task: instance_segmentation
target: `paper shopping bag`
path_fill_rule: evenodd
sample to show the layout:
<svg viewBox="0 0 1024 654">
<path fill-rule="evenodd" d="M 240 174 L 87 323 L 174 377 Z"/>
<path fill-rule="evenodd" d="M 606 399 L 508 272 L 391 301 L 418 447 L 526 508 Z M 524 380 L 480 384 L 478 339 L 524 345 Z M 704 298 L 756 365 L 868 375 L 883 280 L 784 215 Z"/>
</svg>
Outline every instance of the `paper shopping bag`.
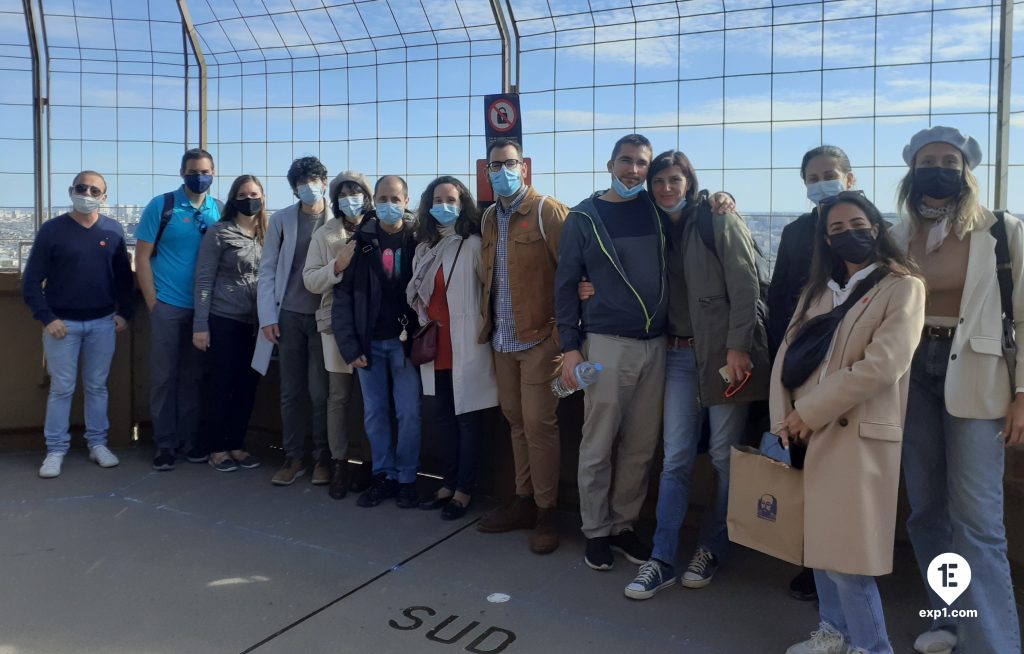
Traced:
<svg viewBox="0 0 1024 654">
<path fill-rule="evenodd" d="M 755 448 L 734 446 L 731 453 L 729 494 L 727 523 L 729 540 L 796 565 L 803 565 L 803 533 L 804 501 L 802 472 L 765 456 Z"/>
</svg>

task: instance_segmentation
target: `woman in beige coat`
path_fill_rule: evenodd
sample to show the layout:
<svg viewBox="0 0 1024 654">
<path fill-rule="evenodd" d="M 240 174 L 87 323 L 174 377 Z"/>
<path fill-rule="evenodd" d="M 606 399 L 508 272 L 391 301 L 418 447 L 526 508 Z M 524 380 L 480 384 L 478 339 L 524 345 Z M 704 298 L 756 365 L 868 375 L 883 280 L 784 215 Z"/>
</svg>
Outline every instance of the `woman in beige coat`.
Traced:
<svg viewBox="0 0 1024 654">
<path fill-rule="evenodd" d="M 846 192 L 821 203 L 811 275 L 773 367 L 770 399 L 772 424 L 784 445 L 794 442 L 806 443 L 804 545 L 806 566 L 814 568 L 820 603 L 820 627 L 810 639 L 790 647 L 786 654 L 892 654 L 874 576 L 891 573 L 902 438 L 910 363 L 923 326 L 925 290 L 891 237 L 880 213 L 860 192 Z M 818 326 L 821 340 L 809 338 Z"/>
<path fill-rule="evenodd" d="M 334 219 L 328 220 L 313 233 L 303 271 L 303 281 L 307 290 L 321 295 L 322 299 L 316 315 L 318 329 L 321 335 L 325 363 L 329 378 L 329 392 L 327 402 L 327 430 L 331 459 L 329 494 L 335 500 L 345 496 L 350 484 L 347 462 L 349 439 L 346 429 L 354 379 L 351 366 L 347 365 L 341 356 L 331 330 L 331 313 L 334 286 L 339 283 L 352 258 L 355 244 L 351 239 L 362 219 L 372 208 L 372 195 L 367 178 L 359 172 L 345 171 L 336 176 L 329 184 L 329 203 Z M 365 487 L 357 481 L 352 490 L 359 493 Z M 361 476 L 368 478 L 371 472 L 368 468 Z"/>
</svg>

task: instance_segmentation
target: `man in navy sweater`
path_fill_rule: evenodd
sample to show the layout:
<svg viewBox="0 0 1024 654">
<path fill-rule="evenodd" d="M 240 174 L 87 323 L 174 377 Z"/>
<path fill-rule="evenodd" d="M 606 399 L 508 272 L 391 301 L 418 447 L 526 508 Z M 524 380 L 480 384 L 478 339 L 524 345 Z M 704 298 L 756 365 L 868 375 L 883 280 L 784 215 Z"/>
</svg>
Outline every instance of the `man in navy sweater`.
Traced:
<svg viewBox="0 0 1024 654">
<path fill-rule="evenodd" d="M 51 380 L 44 429 L 47 453 L 38 475 L 44 478 L 58 477 L 70 443 L 69 424 L 71 406 L 81 358 L 85 401 L 86 438 L 92 460 L 104 468 L 118 465 L 118 459 L 107 447 L 108 418 L 107 413 L 108 396 L 107 381 L 115 346 L 115 333 L 124 331 L 131 316 L 133 280 L 123 229 L 115 220 L 99 214 L 99 208 L 106 199 L 106 181 L 95 171 L 83 171 L 76 176 L 69 190 L 73 209 L 42 224 L 35 239 L 23 277 L 23 296 L 34 317 L 44 325 L 44 351 Z"/>
</svg>

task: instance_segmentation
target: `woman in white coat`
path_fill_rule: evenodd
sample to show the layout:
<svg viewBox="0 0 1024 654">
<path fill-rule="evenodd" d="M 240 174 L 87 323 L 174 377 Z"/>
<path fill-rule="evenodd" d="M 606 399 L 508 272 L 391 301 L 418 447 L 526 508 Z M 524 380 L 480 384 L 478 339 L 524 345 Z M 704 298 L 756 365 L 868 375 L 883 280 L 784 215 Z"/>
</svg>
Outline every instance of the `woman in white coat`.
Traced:
<svg viewBox="0 0 1024 654">
<path fill-rule="evenodd" d="M 482 289 L 479 279 L 480 254 L 479 215 L 474 199 L 464 184 L 453 177 L 442 176 L 430 183 L 422 195 L 418 210 L 418 242 L 413 261 L 413 276 L 407 288 L 408 303 L 417 312 L 421 325 L 437 321 L 437 355 L 434 361 L 420 366 L 424 395 L 435 395 L 435 425 L 442 444 L 444 479 L 442 486 L 433 496 L 421 502 L 420 507 L 427 510 L 442 509 L 441 519 L 454 520 L 462 517 L 469 506 L 475 490 L 480 443 L 483 431 L 482 410 L 498 405 L 497 388 L 490 345 L 477 343 L 477 336 L 483 326 L 479 309 Z"/>
<path fill-rule="evenodd" d="M 922 272 L 928 289 L 924 332 L 912 364 L 902 468 L 911 509 L 907 527 L 924 580 L 935 556 L 949 552 L 962 556 L 971 566 L 971 582 L 950 609 L 979 611 L 976 617 L 963 620 L 941 616 L 915 642 L 915 651 L 930 654 L 956 652 L 960 654 L 1020 654 L 1020 630 L 1008 560 L 1004 521 L 1004 447 L 1024 443 L 1024 348 L 1017 348 L 1014 377 L 1011 381 L 1002 347 L 1003 307 L 997 271 L 997 234 L 1005 233 L 1008 261 L 1005 272 L 1010 317 L 1019 343 L 1024 330 L 1024 225 L 1009 213 L 999 218 L 980 205 L 978 183 L 971 170 L 981 162 L 981 148 L 975 140 L 950 127 L 937 126 L 916 133 L 902 153 L 909 170 L 900 183 L 898 199 L 903 220 L 896 234 Z M 929 590 L 933 610 L 947 609 L 946 603 Z"/>
<path fill-rule="evenodd" d="M 353 256 L 355 244 L 351 239 L 363 219 L 372 209 L 372 194 L 367 178 L 359 172 L 343 171 L 330 182 L 328 195 L 329 205 L 334 219 L 328 220 L 313 233 L 303 270 L 303 283 L 308 291 L 321 295 L 320 308 L 316 311 L 317 327 L 321 336 L 325 363 L 329 379 L 329 391 L 327 401 L 327 433 L 331 459 L 330 478 L 328 493 L 333 499 L 343 499 L 350 487 L 350 477 L 347 462 L 351 440 L 346 430 L 349 412 L 353 406 L 351 401 L 354 378 L 351 366 L 345 363 L 340 353 L 331 328 L 331 312 L 334 286 L 340 282 Z M 359 492 L 364 489 L 372 472 L 367 449 L 363 448 L 366 453 L 362 484 L 358 480 L 351 490 Z"/>
</svg>

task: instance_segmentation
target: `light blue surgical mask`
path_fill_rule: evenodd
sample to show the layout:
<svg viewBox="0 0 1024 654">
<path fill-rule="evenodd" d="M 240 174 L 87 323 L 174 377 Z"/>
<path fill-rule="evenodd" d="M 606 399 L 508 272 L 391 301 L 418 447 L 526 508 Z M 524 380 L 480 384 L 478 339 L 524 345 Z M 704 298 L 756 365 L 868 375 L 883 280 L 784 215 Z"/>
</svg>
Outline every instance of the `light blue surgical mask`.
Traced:
<svg viewBox="0 0 1024 654">
<path fill-rule="evenodd" d="M 657 206 L 667 213 L 674 213 L 679 211 L 686 205 L 687 199 L 684 195 L 677 204 L 671 207 L 665 207 L 659 203 Z"/>
<path fill-rule="evenodd" d="M 619 196 L 625 199 L 631 199 L 640 193 L 643 189 L 643 182 L 631 188 L 627 187 L 612 173 L 612 187 Z"/>
<path fill-rule="evenodd" d="M 842 180 L 838 179 L 832 180 L 825 180 L 807 185 L 807 198 L 816 205 L 828 198 L 833 197 L 846 190 L 845 185 Z"/>
<path fill-rule="evenodd" d="M 402 219 L 404 215 L 404 208 L 400 205 L 392 203 L 380 203 L 376 205 L 376 211 L 378 219 L 385 224 L 392 226 L 398 224 Z"/>
<path fill-rule="evenodd" d="M 297 191 L 298 196 L 302 203 L 308 206 L 315 206 L 324 197 L 324 188 L 322 183 L 317 182 L 298 186 Z"/>
<path fill-rule="evenodd" d="M 522 178 L 519 170 L 510 170 L 503 165 L 501 171 L 489 173 L 489 179 L 495 193 L 503 197 L 510 197 L 517 193 L 522 186 Z"/>
<path fill-rule="evenodd" d="M 337 201 L 338 207 L 345 216 L 352 218 L 359 215 L 363 212 L 364 204 L 363 194 L 352 196 L 339 197 Z"/>
<path fill-rule="evenodd" d="M 452 225 L 458 219 L 460 211 L 456 205 L 444 204 L 435 204 L 430 208 L 430 213 L 439 224 L 445 226 Z"/>
</svg>

